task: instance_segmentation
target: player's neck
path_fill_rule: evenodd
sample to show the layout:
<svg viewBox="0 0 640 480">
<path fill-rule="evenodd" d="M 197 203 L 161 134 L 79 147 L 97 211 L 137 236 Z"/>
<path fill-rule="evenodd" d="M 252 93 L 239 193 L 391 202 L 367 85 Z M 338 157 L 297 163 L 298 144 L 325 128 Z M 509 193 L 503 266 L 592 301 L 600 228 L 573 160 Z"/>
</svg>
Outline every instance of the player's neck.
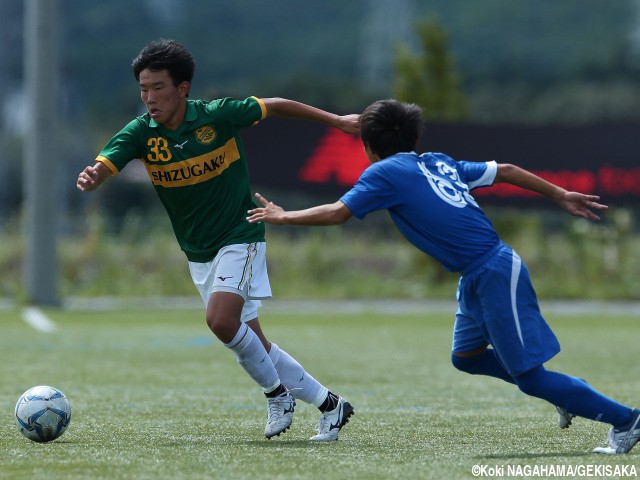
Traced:
<svg viewBox="0 0 640 480">
<path fill-rule="evenodd" d="M 185 98 L 180 104 L 171 118 L 170 118 L 161 125 L 166 129 L 174 131 L 178 129 L 185 119 L 187 107 L 187 102 Z"/>
</svg>

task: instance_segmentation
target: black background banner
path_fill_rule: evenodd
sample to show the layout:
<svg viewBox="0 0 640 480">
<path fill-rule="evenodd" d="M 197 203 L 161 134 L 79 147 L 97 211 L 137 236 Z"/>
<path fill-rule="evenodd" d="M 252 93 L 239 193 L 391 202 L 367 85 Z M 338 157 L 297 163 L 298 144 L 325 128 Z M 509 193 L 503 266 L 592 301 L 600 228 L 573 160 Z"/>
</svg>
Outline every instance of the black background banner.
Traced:
<svg viewBox="0 0 640 480">
<path fill-rule="evenodd" d="M 426 125 L 419 147 L 419 152 L 442 152 L 457 160 L 482 161 L 494 160 L 500 163 L 513 163 L 529 170 L 565 188 L 599 195 L 606 201 L 621 204 L 636 204 L 640 199 L 640 124 L 567 127 L 484 126 L 472 125 Z M 369 165 L 359 138 L 322 125 L 279 118 L 269 118 L 257 126 L 245 129 L 242 134 L 253 184 L 257 186 L 313 193 L 341 195 L 353 185 L 363 170 Z M 509 199 L 524 204 L 535 204 L 541 200 L 540 196 L 513 186 L 501 184 L 490 188 L 478 189 L 473 193 L 487 203 L 500 202 Z"/>
</svg>

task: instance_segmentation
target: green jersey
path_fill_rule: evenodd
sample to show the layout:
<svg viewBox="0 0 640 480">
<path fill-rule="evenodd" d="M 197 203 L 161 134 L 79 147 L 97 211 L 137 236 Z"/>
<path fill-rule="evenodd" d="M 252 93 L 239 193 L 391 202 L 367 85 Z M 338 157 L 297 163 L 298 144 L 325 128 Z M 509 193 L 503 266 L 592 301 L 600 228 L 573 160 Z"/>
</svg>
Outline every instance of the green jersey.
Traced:
<svg viewBox="0 0 640 480">
<path fill-rule="evenodd" d="M 208 102 L 188 99 L 185 120 L 174 132 L 156 123 L 148 113 L 134 119 L 112 138 L 102 150 L 96 160 L 105 164 L 115 176 L 131 159 L 140 159 L 144 164 L 155 189 L 169 216 L 178 242 L 190 262 L 207 262 L 213 259 L 220 248 L 228 245 L 264 241 L 264 225 L 246 222 L 247 211 L 256 206 L 251 193 L 246 159 L 239 133 L 240 128 L 255 124 L 266 117 L 266 107 L 260 99 L 251 97 L 243 101 L 226 98 Z"/>
</svg>

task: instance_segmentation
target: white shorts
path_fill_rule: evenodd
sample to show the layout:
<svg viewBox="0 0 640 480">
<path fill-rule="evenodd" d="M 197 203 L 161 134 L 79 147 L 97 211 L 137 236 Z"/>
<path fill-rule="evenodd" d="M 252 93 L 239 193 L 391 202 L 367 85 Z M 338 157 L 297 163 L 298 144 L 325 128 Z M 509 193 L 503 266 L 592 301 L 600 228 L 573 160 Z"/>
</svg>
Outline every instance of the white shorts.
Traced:
<svg viewBox="0 0 640 480">
<path fill-rule="evenodd" d="M 245 322 L 257 318 L 257 311 L 262 305 L 260 300 L 270 298 L 272 294 L 267 272 L 266 257 L 266 242 L 247 244 L 238 244 L 222 247 L 214 259 L 206 263 L 189 262 L 189 267 L 192 279 L 202 298 L 206 309 L 210 296 L 215 292 L 225 292 L 234 293 L 241 296 L 245 301 L 240 321 Z"/>
</svg>

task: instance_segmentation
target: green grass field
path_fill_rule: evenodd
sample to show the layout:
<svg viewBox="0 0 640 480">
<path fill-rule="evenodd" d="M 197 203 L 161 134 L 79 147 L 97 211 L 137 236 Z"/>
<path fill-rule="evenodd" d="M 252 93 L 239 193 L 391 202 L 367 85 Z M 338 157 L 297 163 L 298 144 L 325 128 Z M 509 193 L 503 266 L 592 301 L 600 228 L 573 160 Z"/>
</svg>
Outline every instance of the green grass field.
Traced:
<svg viewBox="0 0 640 480">
<path fill-rule="evenodd" d="M 589 453 L 593 447 L 602 443 L 609 427 L 577 418 L 569 430 L 558 430 L 554 407 L 523 395 L 512 386 L 493 379 L 469 376 L 455 370 L 449 362 L 452 315 L 437 313 L 386 315 L 372 312 L 367 314 L 277 313 L 265 308 L 260 319 L 269 338 L 296 357 L 316 378 L 351 401 L 357 411 L 337 442 L 317 444 L 307 440 L 313 433 L 319 415 L 315 407 L 299 402 L 291 431 L 268 442 L 263 436 L 266 404 L 261 392 L 239 368 L 232 354 L 217 342 L 205 326 L 202 311 L 134 311 L 88 312 L 53 310 L 45 312 L 59 327 L 55 333 L 40 333 L 23 322 L 19 311 L 0 311 L 0 478 L 129 479 L 426 479 L 473 478 L 472 466 L 505 467 L 509 465 L 625 465 L 640 468 L 640 448 L 625 456 L 605 457 Z M 640 405 L 640 364 L 637 360 L 640 317 L 588 315 L 579 317 L 548 315 L 564 349 L 547 367 L 585 378 L 598 389 L 627 404 Z M 72 403 L 73 417 L 67 432 L 55 442 L 40 445 L 23 438 L 13 424 L 13 408 L 18 398 L 28 387 L 45 383 L 60 388 Z"/>
</svg>

